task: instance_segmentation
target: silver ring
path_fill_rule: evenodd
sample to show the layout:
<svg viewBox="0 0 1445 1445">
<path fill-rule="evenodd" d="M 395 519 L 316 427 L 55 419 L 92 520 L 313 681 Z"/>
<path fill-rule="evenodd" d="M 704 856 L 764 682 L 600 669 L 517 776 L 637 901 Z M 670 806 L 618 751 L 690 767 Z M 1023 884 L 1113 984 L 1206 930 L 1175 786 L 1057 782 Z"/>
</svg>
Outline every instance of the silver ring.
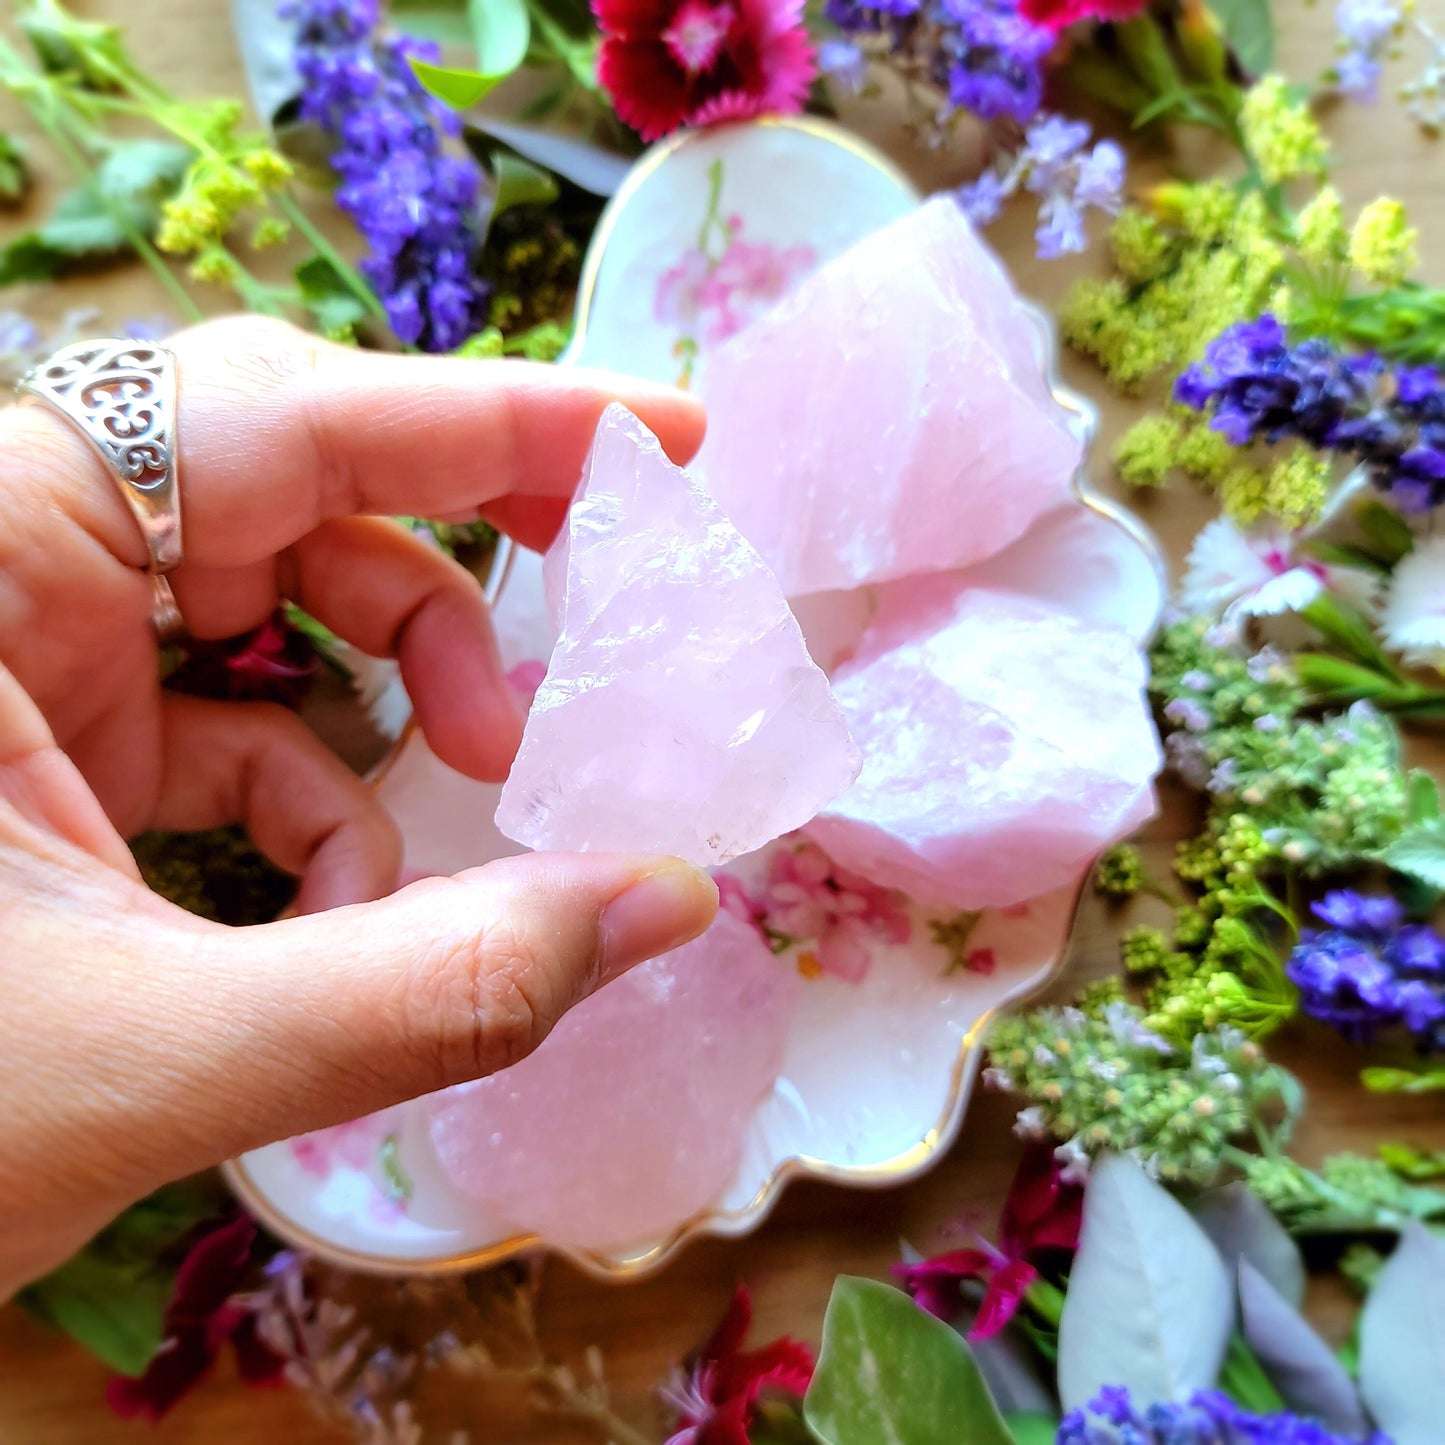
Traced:
<svg viewBox="0 0 1445 1445">
<path fill-rule="evenodd" d="M 176 451 L 177 370 L 174 355 L 154 343 L 104 337 L 76 343 L 61 349 L 31 371 L 16 385 L 20 399 L 40 401 L 77 428 L 105 462 L 145 538 L 156 588 L 155 623 L 164 640 L 177 634 L 181 623 L 172 590 L 163 577 L 182 561 L 182 531 Z"/>
</svg>

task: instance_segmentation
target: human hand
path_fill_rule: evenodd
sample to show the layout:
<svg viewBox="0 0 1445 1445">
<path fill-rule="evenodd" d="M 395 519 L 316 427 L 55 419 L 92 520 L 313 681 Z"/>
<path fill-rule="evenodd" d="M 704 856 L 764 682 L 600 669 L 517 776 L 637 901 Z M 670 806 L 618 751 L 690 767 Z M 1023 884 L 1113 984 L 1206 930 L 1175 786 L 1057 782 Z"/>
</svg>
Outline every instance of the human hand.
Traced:
<svg viewBox="0 0 1445 1445">
<path fill-rule="evenodd" d="M 717 907 L 711 880 L 678 860 L 614 855 L 525 856 L 392 892 L 401 860 L 397 831 L 370 791 L 283 708 L 201 700 L 160 690 L 145 542 L 112 477 L 78 431 L 44 407 L 0 411 L 0 909 L 6 942 L 0 975 L 0 1298 L 61 1261 L 121 1209 L 159 1184 L 274 1139 L 325 1126 L 503 1067 L 530 1051 L 565 1010 L 609 977 L 701 933 Z M 601 410 L 620 398 L 684 461 L 701 440 L 701 409 L 681 394 L 616 377 L 516 363 L 378 356 L 335 346 L 254 316 L 207 324 L 172 338 L 180 378 L 177 431 L 186 559 L 170 578 L 190 633 L 222 639 L 258 627 L 285 597 L 369 654 L 396 657 L 430 746 L 454 768 L 481 779 L 504 777 L 520 738 L 522 717 L 505 682 L 480 589 L 462 568 L 379 513 L 490 521 L 528 545 L 544 546 L 560 525 Z M 274 862 L 299 875 L 301 917 L 260 927 L 228 930 L 181 911 L 145 889 L 123 840 L 149 828 L 196 829 L 240 821 Z"/>
</svg>

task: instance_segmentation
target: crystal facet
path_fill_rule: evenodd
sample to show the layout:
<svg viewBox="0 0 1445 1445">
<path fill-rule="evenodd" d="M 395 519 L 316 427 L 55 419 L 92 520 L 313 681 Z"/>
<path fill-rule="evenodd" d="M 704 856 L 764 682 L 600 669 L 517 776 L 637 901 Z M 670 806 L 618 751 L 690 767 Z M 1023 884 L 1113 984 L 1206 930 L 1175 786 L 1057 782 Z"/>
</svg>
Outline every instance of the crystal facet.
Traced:
<svg viewBox="0 0 1445 1445">
<path fill-rule="evenodd" d="M 796 1000 L 797 976 L 793 967 L 774 957 L 753 928 L 723 911 L 702 939 L 624 974 L 568 1013 L 534 1054 L 501 1073 L 442 1092 L 430 1104 L 431 1136 L 442 1168 L 457 1187 L 518 1228 L 538 1233 L 552 1243 L 591 1246 L 620 1243 L 674 1225 L 703 1207 L 724 1187 L 738 1165 L 746 1122 L 777 1079 Z"/>
<path fill-rule="evenodd" d="M 1141 824 L 1153 811 L 1152 779 L 1160 764 L 1158 744 L 1142 695 L 1145 673 L 1140 652 L 1128 635 L 1081 621 L 1046 602 L 1001 592 L 960 588 L 956 580 L 936 575 L 883 589 L 879 612 L 853 658 L 835 676 L 835 691 L 866 760 L 858 783 L 806 829 L 837 862 L 881 885 L 899 888 L 924 905 L 965 909 L 1010 905 L 1072 881 L 1101 849 Z"/>
<path fill-rule="evenodd" d="M 625 409 L 615 404 L 603 415 L 565 533 L 548 559 L 561 634 L 529 715 L 519 753 L 497 808 L 497 825 L 508 837 L 536 849 L 654 850 L 709 866 L 743 854 L 805 823 L 855 779 L 861 762 L 824 675 L 809 658 L 802 636 L 774 576 L 705 492 L 667 459 L 655 437 Z"/>
<path fill-rule="evenodd" d="M 1069 415 L 1050 393 L 1040 358 L 1038 327 L 951 198 L 939 198 L 863 241 L 807 279 L 763 316 L 711 355 L 700 390 L 708 408 L 710 428 L 694 469 L 741 532 L 758 548 L 790 597 L 966 565 L 1006 547 L 1040 515 L 1068 498 L 1082 444 Z"/>
</svg>

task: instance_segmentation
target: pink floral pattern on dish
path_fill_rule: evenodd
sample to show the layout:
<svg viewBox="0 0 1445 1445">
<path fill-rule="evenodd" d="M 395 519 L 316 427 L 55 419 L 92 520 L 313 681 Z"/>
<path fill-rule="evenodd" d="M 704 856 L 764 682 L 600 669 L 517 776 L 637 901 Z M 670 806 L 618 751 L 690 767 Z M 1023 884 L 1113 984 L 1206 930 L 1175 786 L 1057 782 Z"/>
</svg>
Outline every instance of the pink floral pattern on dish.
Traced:
<svg viewBox="0 0 1445 1445">
<path fill-rule="evenodd" d="M 681 364 L 680 385 L 691 379 L 698 353 L 730 337 L 777 300 L 818 263 L 817 251 L 807 244 L 780 248 L 765 241 L 744 239 L 742 216 L 721 214 L 722 161 L 715 161 L 709 168 L 709 201 L 695 246 L 682 254 L 659 278 L 654 298 L 654 319 L 679 331 L 673 350 Z"/>
<path fill-rule="evenodd" d="M 861 876 L 836 866 L 817 844 L 799 838 L 774 852 L 760 889 L 752 891 L 730 874 L 717 875 L 721 906 L 758 930 L 776 952 L 798 947 L 797 966 L 805 978 L 827 974 L 852 983 L 860 982 L 869 970 L 873 948 L 880 943 L 901 944 L 911 939 L 912 927 L 903 894 L 876 886 Z"/>
<path fill-rule="evenodd" d="M 294 1138 L 289 1143 L 294 1158 L 305 1171 L 323 1179 L 336 1168 L 345 1167 L 364 1172 L 371 1164 L 377 1151 L 392 1130 L 388 1113 L 378 1113 Z"/>
</svg>

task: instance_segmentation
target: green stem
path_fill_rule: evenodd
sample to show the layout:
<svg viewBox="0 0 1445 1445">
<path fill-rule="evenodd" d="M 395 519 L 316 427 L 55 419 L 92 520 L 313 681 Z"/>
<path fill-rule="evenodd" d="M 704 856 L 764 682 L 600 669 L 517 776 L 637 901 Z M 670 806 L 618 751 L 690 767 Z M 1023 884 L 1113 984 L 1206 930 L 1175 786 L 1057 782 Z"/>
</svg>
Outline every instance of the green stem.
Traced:
<svg viewBox="0 0 1445 1445">
<path fill-rule="evenodd" d="M 1057 1329 L 1061 1320 L 1065 1297 L 1063 1292 L 1044 1279 L 1034 1279 L 1025 1292 L 1025 1299 L 1031 1311 L 1050 1326 Z"/>
<path fill-rule="evenodd" d="M 155 276 L 188 321 L 197 322 L 205 320 L 205 314 L 176 277 L 170 267 L 150 240 L 121 208 L 102 195 L 103 203 L 133 248 Z M 79 148 L 65 132 L 63 124 L 27 99 L 27 109 L 83 183 L 94 184 L 94 173 Z"/>
<path fill-rule="evenodd" d="M 276 193 L 276 202 L 287 218 L 319 255 L 331 265 L 347 287 L 366 308 L 373 317 L 383 322 L 387 320 L 385 309 L 369 285 L 314 225 L 289 193 L 283 190 Z"/>
<path fill-rule="evenodd" d="M 1244 1409 L 1259 1414 L 1271 1414 L 1284 1409 L 1284 1401 L 1264 1370 L 1258 1359 L 1237 1330 L 1231 1336 L 1218 1381 L 1219 1388 Z"/>
</svg>

